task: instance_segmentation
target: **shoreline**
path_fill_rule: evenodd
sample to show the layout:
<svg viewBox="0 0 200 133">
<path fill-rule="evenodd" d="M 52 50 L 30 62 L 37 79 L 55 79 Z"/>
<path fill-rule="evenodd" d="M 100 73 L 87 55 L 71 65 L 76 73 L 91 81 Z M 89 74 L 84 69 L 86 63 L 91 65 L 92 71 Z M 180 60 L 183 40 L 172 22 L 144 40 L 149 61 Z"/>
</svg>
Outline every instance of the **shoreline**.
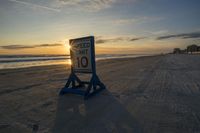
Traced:
<svg viewBox="0 0 200 133">
<path fill-rule="evenodd" d="M 21 69 L 32 68 L 37 67 L 35 68 L 42 67 L 56 66 L 54 67 L 59 66 L 64 66 L 62 65 L 66 66 L 70 66 L 70 64 L 65 63 L 67 64 L 64 63 L 62 64 L 53 64 L 45 65 L 35 66 L 31 66 L 16 68 L 10 68 L 0 69 L 0 74 L 2 70 L 3 71 L 6 70 L 4 71 L 12 70 Z M 96 59 L 96 63 L 100 61 L 109 60 L 115 60 L 122 59 L 137 58 L 147 57 L 156 56 L 162 56 L 160 54 L 156 55 L 146 55 L 134 57 L 129 56 L 131 57 L 116 57 L 106 58 L 102 59 L 104 58 L 100 59 Z"/>
</svg>

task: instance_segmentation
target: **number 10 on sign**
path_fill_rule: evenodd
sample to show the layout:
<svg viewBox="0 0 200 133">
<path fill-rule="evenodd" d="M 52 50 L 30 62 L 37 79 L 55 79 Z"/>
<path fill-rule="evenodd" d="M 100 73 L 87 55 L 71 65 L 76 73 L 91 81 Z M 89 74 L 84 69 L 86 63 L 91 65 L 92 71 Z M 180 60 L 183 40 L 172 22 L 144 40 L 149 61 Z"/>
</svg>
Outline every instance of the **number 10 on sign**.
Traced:
<svg viewBox="0 0 200 133">
<path fill-rule="evenodd" d="M 93 43 L 94 40 L 91 40 L 94 38 L 82 38 L 80 39 L 74 39 L 70 40 L 70 51 L 72 66 L 72 70 L 75 72 L 87 72 L 91 73 L 92 71 L 92 59 L 91 57 L 93 52 L 94 54 L 94 49 L 92 49 L 94 44 Z"/>
</svg>

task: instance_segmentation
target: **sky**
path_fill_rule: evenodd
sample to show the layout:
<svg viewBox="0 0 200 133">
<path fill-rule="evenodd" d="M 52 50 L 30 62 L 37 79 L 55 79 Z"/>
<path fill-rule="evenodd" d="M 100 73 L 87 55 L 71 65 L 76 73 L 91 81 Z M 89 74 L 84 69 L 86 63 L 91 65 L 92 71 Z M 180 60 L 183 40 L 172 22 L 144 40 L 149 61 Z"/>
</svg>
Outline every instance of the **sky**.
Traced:
<svg viewBox="0 0 200 133">
<path fill-rule="evenodd" d="M 184 49 L 187 45 L 194 44 L 200 44 L 200 0 L 0 0 L 0 54 L 69 54 L 69 39 L 87 36 L 95 36 L 95 46 L 97 54 L 148 54 L 167 53 L 172 51 L 176 47 Z"/>
</svg>

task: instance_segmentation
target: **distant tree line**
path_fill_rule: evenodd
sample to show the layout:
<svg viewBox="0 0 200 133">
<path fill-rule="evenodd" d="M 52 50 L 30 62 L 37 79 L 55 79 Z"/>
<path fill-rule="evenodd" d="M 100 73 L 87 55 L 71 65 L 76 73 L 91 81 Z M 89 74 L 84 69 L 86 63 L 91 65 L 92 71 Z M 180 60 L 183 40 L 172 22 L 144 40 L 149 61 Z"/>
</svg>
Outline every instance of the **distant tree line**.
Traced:
<svg viewBox="0 0 200 133">
<path fill-rule="evenodd" d="M 182 50 L 179 48 L 174 48 L 173 53 L 176 54 L 187 54 L 185 53 L 191 54 L 196 53 L 200 53 L 200 46 L 198 46 L 194 44 L 187 46 L 187 48 L 183 50 Z"/>
</svg>

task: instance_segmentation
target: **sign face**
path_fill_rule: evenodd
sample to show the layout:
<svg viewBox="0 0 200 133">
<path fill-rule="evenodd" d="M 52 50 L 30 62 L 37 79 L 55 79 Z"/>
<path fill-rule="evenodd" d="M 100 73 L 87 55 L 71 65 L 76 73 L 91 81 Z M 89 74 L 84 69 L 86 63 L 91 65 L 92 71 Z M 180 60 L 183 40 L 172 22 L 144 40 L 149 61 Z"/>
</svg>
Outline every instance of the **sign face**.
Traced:
<svg viewBox="0 0 200 133">
<path fill-rule="evenodd" d="M 95 63 L 94 54 L 94 37 L 83 37 L 85 38 L 71 39 L 70 42 L 70 51 L 72 66 L 72 68 L 74 72 L 87 73 L 92 73 L 93 69 L 93 63 Z"/>
</svg>

